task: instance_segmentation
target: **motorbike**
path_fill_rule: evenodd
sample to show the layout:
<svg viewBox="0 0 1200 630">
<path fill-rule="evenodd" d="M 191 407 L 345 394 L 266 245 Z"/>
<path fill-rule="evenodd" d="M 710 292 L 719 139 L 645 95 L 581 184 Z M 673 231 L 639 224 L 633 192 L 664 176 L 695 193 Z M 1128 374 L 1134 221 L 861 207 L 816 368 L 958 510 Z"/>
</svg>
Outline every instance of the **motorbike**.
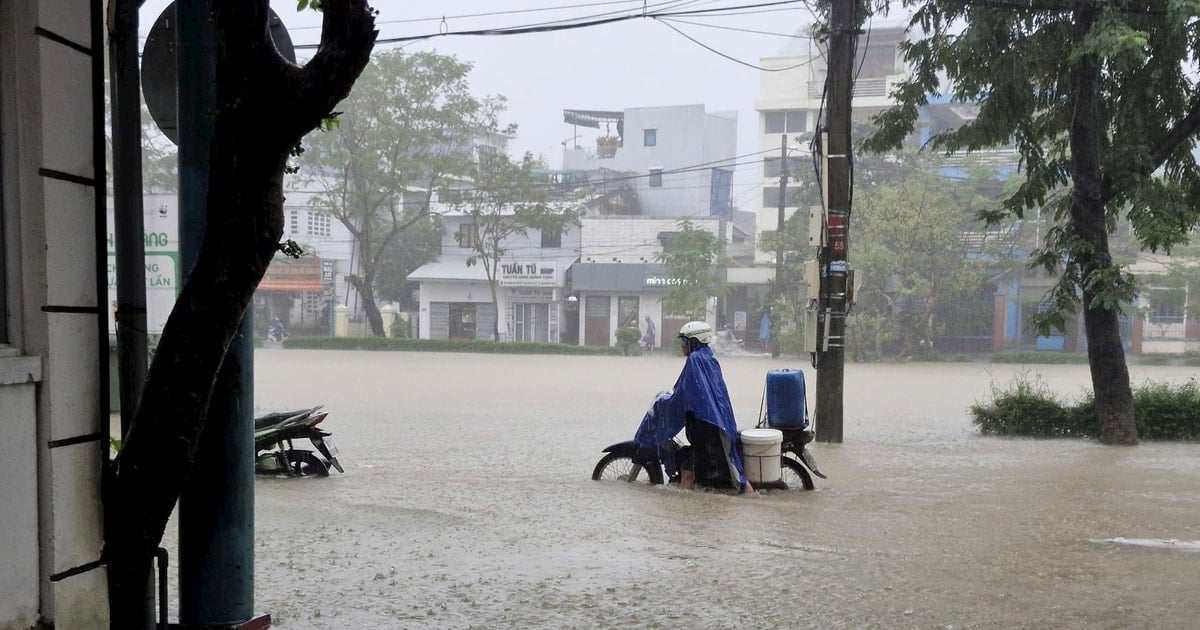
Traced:
<svg viewBox="0 0 1200 630">
<path fill-rule="evenodd" d="M 256 455 L 254 471 L 258 474 L 281 475 L 292 477 L 328 476 L 331 467 L 345 473 L 337 458 L 338 450 L 331 437 L 331 432 L 317 427 L 329 414 L 320 405 L 312 408 L 266 414 L 256 418 L 254 435 Z M 308 439 L 318 451 L 314 451 L 294 447 L 293 440 Z"/>
<path fill-rule="evenodd" d="M 796 370 L 770 370 L 764 392 L 764 403 L 771 399 L 764 415 L 761 408 L 757 429 L 774 429 L 782 433 L 779 458 L 780 480 L 752 481 L 755 488 L 786 490 L 814 490 L 813 476 L 828 478 L 819 469 L 814 455 L 808 447 L 815 437 L 809 421 L 803 383 L 803 373 Z M 633 440 L 613 444 L 603 449 L 604 454 L 593 469 L 592 480 L 618 480 L 630 483 L 642 482 L 657 485 L 680 482 L 676 464 L 692 448 L 677 436 L 656 448 L 641 447 Z M 738 448 L 744 465 L 747 460 L 746 439 L 755 439 L 754 458 L 757 462 L 765 461 L 758 440 L 739 432 Z M 716 488 L 729 488 L 728 474 L 724 479 L 708 480 L 698 479 L 696 484 Z M 773 448 L 768 448 L 767 461 L 773 457 Z M 669 393 L 664 392 L 656 396 L 656 401 Z M 778 439 L 768 432 L 771 442 Z M 647 416 L 653 413 L 653 402 Z"/>
<path fill-rule="evenodd" d="M 656 449 L 639 447 L 633 440 L 613 444 L 603 449 L 604 455 L 593 468 L 592 480 L 617 480 L 632 483 L 646 483 L 655 485 L 676 484 L 680 481 L 678 473 L 669 474 L 670 462 L 677 461 L 690 447 L 679 437 Z M 778 428 L 783 434 L 780 459 L 781 477 L 779 481 L 754 483 L 756 489 L 797 490 L 814 490 L 813 474 L 823 479 L 828 477 L 819 470 L 814 456 L 807 446 L 814 438 L 815 432 L 807 428 Z M 697 479 L 697 484 L 712 487 L 728 487 L 728 481 L 723 481 L 716 484 Z M 743 448 L 739 439 L 739 449 Z"/>
</svg>

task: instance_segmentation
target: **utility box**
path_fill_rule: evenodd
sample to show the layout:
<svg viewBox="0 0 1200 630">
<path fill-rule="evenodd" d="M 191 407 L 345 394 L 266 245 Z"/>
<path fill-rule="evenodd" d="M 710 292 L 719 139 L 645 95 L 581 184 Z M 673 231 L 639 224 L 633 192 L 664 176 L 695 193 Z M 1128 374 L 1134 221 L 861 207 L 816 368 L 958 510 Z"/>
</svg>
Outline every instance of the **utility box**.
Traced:
<svg viewBox="0 0 1200 630">
<path fill-rule="evenodd" d="M 809 237 L 809 245 L 815 247 L 822 247 L 824 243 L 823 233 L 824 231 L 824 211 L 822 206 L 810 206 L 808 215 L 809 223 L 809 227 L 808 231 Z"/>
<path fill-rule="evenodd" d="M 818 351 L 818 322 L 817 311 L 812 308 L 804 310 L 803 352 L 814 353 Z"/>
</svg>

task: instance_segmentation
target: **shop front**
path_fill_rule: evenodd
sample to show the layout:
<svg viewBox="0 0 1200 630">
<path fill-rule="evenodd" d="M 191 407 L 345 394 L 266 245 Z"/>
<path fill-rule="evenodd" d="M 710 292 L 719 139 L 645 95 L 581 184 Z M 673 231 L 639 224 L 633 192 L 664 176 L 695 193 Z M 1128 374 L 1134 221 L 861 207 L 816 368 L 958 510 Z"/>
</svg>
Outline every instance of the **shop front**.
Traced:
<svg viewBox="0 0 1200 630">
<path fill-rule="evenodd" d="M 580 304 L 576 314 L 582 334 L 579 343 L 586 346 L 607 347 L 616 344 L 616 329 L 623 327 L 634 326 L 644 334 L 650 325 L 654 327 L 655 347 L 661 347 L 664 336 L 672 336 L 685 321 L 681 318 L 664 316 L 661 303 L 663 295 L 670 282 L 662 265 L 627 263 L 577 263 L 572 269 L 572 289 Z"/>
<path fill-rule="evenodd" d="M 565 296 L 563 289 L 565 271 L 572 260 L 512 260 L 501 263 L 495 274 L 497 304 L 493 304 L 491 291 L 485 274 L 480 265 L 466 266 L 465 259 L 448 258 L 425 265 L 408 276 L 410 280 L 419 282 L 419 300 L 418 337 L 425 339 L 491 339 L 497 334 L 502 341 L 556 343 L 560 341 Z"/>
</svg>

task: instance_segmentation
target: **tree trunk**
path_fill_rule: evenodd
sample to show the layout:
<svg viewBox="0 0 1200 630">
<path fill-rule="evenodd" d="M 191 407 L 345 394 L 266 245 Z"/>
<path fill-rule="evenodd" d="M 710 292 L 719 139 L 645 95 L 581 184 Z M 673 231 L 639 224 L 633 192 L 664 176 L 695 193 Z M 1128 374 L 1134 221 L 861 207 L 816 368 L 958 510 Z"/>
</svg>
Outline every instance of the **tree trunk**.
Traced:
<svg viewBox="0 0 1200 630">
<path fill-rule="evenodd" d="M 1109 249 L 1099 156 L 1101 138 L 1104 131 L 1100 126 L 1099 105 L 1099 60 L 1093 53 L 1081 57 L 1070 70 L 1073 116 L 1070 132 L 1070 142 L 1074 190 L 1070 199 L 1071 230 L 1087 245 L 1086 251 L 1075 248 L 1075 263 L 1079 265 L 1083 281 L 1082 301 L 1089 362 L 1099 424 L 1100 443 L 1115 445 L 1134 445 L 1138 443 L 1129 376 L 1119 330 L 1117 313 L 1100 305 L 1096 300 L 1099 289 L 1087 281 L 1090 276 L 1112 265 Z M 1098 17 L 1098 10 L 1089 2 L 1077 0 L 1074 12 L 1074 38 L 1077 45 L 1081 44 Z"/>
<path fill-rule="evenodd" d="M 363 310 L 373 335 L 377 337 L 385 337 L 381 312 L 374 298 L 372 288 L 373 283 L 366 280 L 356 275 L 349 275 L 346 279 L 354 288 L 360 297 Z"/>
<path fill-rule="evenodd" d="M 151 366 L 133 425 L 106 481 L 104 558 L 108 565 L 110 618 L 113 629 L 146 627 L 145 587 L 153 554 L 191 468 L 208 409 L 215 378 L 255 290 L 276 250 L 283 230 L 282 197 L 283 171 L 290 149 L 343 99 L 368 60 L 374 41 L 374 19 L 365 0 L 325 0 L 322 45 L 316 56 L 302 69 L 281 58 L 268 35 L 268 2 L 264 0 L 213 0 L 213 10 L 218 41 L 216 80 L 217 107 L 211 151 L 205 234 L 195 265 L 190 271 L 169 318 Z"/>
</svg>

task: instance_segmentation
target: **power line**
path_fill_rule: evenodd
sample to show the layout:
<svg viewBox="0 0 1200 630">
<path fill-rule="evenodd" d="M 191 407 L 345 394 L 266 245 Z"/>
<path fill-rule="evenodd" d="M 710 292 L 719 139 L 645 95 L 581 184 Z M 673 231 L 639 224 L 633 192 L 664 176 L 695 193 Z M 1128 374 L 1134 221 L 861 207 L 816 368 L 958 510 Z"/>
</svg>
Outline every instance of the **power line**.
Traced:
<svg viewBox="0 0 1200 630">
<path fill-rule="evenodd" d="M 677 23 L 729 31 L 743 32 L 755 34 L 768 35 L 782 37 L 792 39 L 805 39 L 812 40 L 813 36 L 781 33 L 727 26 L 684 20 L 669 18 L 659 18 L 659 21 Z"/>
<path fill-rule="evenodd" d="M 428 34 L 377 39 L 376 44 L 385 44 L 409 42 L 447 36 L 498 36 L 553 32 L 598 26 L 636 19 L 671 17 L 693 17 L 705 15 L 737 15 L 748 10 L 798 4 L 804 0 L 778 0 L 769 2 L 702 9 L 629 13 L 597 17 L 571 22 L 565 20 L 554 22 L 511 27 L 491 28 L 454 31 L 446 30 Z M 293 47 L 297 50 L 318 48 L 320 44 L 300 44 Z"/>
<path fill-rule="evenodd" d="M 782 72 L 796 69 L 812 63 L 812 58 L 795 65 L 781 68 L 767 68 L 735 58 L 701 42 L 671 24 L 666 20 L 659 19 L 658 22 L 663 24 L 685 38 L 708 51 L 728 60 L 753 69 L 766 72 Z"/>
</svg>

